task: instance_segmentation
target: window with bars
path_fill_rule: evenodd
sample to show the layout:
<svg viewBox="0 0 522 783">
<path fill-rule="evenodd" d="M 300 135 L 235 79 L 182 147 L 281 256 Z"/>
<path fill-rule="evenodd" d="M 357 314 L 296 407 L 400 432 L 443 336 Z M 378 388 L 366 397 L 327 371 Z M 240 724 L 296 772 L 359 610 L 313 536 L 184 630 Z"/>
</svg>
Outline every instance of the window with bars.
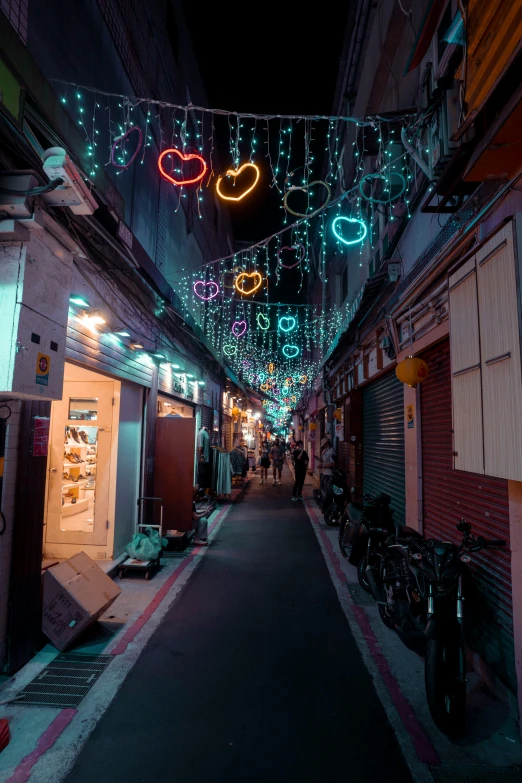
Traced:
<svg viewBox="0 0 522 783">
<path fill-rule="evenodd" d="M 27 42 L 28 8 L 28 0 L 0 0 L 0 8 L 11 24 L 25 45 Z"/>
</svg>

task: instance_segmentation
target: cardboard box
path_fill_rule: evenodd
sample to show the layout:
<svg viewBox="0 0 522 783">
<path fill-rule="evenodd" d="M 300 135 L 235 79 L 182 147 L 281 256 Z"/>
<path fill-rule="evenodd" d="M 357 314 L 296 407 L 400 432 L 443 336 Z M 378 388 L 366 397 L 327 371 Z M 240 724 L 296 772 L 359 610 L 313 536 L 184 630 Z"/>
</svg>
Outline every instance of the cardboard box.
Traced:
<svg viewBox="0 0 522 783">
<path fill-rule="evenodd" d="M 118 596 L 121 590 L 109 576 L 84 552 L 80 552 L 69 559 L 51 568 L 44 573 L 43 582 L 43 607 L 42 630 L 56 647 L 61 652 L 68 646 L 88 627 L 93 624 Z"/>
</svg>

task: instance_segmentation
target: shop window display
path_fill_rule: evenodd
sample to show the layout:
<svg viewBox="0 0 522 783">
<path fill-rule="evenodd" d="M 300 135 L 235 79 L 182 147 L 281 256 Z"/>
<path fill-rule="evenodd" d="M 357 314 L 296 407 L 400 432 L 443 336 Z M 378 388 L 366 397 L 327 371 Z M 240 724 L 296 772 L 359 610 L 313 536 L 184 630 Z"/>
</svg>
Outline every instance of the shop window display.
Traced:
<svg viewBox="0 0 522 783">
<path fill-rule="evenodd" d="M 62 479 L 62 505 L 60 521 L 60 527 L 62 531 L 73 531 L 92 532 L 94 525 L 94 517 L 98 440 L 98 426 L 80 425 L 77 427 L 65 426 L 63 474 Z M 80 402 L 71 398 L 70 421 L 81 417 L 73 415 L 76 411 L 72 409 L 72 404 Z M 87 421 L 96 419 L 96 415 L 84 416 Z"/>
</svg>

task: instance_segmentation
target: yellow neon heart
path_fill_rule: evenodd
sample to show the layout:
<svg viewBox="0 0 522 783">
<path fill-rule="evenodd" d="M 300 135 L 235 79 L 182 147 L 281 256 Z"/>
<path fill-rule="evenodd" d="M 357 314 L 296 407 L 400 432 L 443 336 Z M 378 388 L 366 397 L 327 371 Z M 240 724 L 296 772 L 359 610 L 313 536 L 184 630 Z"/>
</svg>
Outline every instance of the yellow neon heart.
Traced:
<svg viewBox="0 0 522 783">
<path fill-rule="evenodd" d="M 260 272 L 255 272 L 251 273 L 241 272 L 235 279 L 234 284 L 237 291 L 244 295 L 250 295 L 254 293 L 259 289 L 262 284 L 263 278 Z M 244 290 L 241 286 L 242 282 L 248 278 L 254 278 L 255 282 L 254 287 L 249 290 Z"/>
<path fill-rule="evenodd" d="M 269 390 L 269 386 L 267 384 L 263 384 L 260 386 L 260 390 L 264 392 L 267 392 Z"/>
<path fill-rule="evenodd" d="M 221 199 L 238 202 L 254 189 L 259 179 L 260 175 L 259 168 L 254 163 L 248 162 L 242 165 L 239 169 L 231 169 L 227 170 L 224 176 L 231 176 L 235 178 L 243 172 L 248 167 L 256 169 L 256 178 L 253 184 L 239 196 L 236 197 L 224 195 L 221 191 L 220 186 L 224 175 L 219 176 L 216 183 L 216 190 Z"/>
</svg>

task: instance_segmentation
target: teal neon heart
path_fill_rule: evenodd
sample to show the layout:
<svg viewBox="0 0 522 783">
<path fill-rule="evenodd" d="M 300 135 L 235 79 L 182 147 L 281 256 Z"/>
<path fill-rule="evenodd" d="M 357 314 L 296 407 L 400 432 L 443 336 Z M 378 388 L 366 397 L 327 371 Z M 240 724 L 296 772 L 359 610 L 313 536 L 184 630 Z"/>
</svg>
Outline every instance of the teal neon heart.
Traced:
<svg viewBox="0 0 522 783">
<path fill-rule="evenodd" d="M 237 353 L 237 346 L 232 344 L 227 344 L 223 346 L 223 350 L 226 356 L 231 357 L 236 355 Z"/>
<path fill-rule="evenodd" d="M 264 331 L 268 330 L 270 326 L 270 319 L 267 317 L 262 313 L 258 313 L 257 318 L 257 323 L 260 329 Z"/>
<path fill-rule="evenodd" d="M 363 241 L 367 234 L 367 227 L 363 220 L 356 218 L 350 218 L 342 216 L 337 216 L 332 223 L 332 230 L 336 238 L 344 244 L 347 245 L 354 245 Z M 350 240 L 344 239 L 338 231 L 338 227 L 342 221 L 344 221 L 350 224 L 358 224 L 360 228 L 360 232 L 357 238 Z M 342 233 L 342 228 L 339 229 Z"/>
<path fill-rule="evenodd" d="M 296 326 L 296 321 L 295 317 L 291 316 L 285 316 L 280 318 L 279 323 L 279 329 L 284 332 L 287 333 L 291 332 Z"/>
<path fill-rule="evenodd" d="M 300 351 L 299 346 L 289 344 L 285 344 L 282 349 L 282 351 L 285 357 L 290 359 L 295 358 L 299 355 Z"/>
</svg>

